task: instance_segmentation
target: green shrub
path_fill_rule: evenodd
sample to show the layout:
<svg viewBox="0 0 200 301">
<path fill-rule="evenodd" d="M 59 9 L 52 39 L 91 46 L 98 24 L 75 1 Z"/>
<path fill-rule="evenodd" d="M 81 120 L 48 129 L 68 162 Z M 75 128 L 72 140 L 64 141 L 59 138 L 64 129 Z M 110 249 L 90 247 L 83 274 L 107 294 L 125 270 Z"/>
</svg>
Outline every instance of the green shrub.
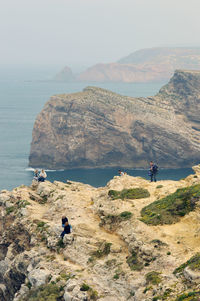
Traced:
<svg viewBox="0 0 200 301">
<path fill-rule="evenodd" d="M 57 247 L 60 248 L 64 248 L 65 246 L 63 240 L 60 238 L 57 243 Z"/>
<path fill-rule="evenodd" d="M 43 285 L 42 285 L 37 288 L 30 289 L 30 290 L 27 295 L 22 298 L 21 300 L 24 301 L 54 301 L 63 300 L 60 298 L 62 298 L 64 294 L 63 287 L 60 287 L 55 284 L 49 283 L 51 284 Z"/>
<path fill-rule="evenodd" d="M 134 251 L 133 250 L 131 254 L 127 259 L 127 263 L 129 266 L 131 270 L 137 270 L 139 271 L 143 269 L 143 265 L 138 259 L 137 253 Z"/>
<path fill-rule="evenodd" d="M 188 266 L 191 270 L 196 270 L 200 271 L 200 253 L 196 253 L 195 255 L 191 257 L 188 261 L 184 263 L 177 268 L 175 269 L 173 273 L 176 274 L 182 273 L 184 269 Z"/>
<path fill-rule="evenodd" d="M 132 217 L 132 213 L 128 211 L 123 211 L 125 212 L 120 213 L 120 215 L 119 215 L 122 220 L 127 220 L 131 218 Z"/>
<path fill-rule="evenodd" d="M 191 292 L 182 294 L 175 299 L 175 301 L 184 301 L 182 300 L 187 301 L 199 301 L 200 291 L 196 291 L 198 292 Z"/>
<path fill-rule="evenodd" d="M 160 276 L 159 275 L 161 274 L 155 271 L 152 271 L 148 273 L 145 275 L 146 280 L 148 284 L 158 285 L 162 280 Z"/>
<path fill-rule="evenodd" d="M 147 189 L 141 188 L 132 188 L 130 189 L 124 189 L 120 191 L 113 190 L 109 190 L 108 195 L 113 199 L 123 199 L 121 200 L 128 199 L 133 199 L 148 198 L 150 195 Z"/>
<path fill-rule="evenodd" d="M 153 225 L 166 224 L 171 224 L 178 221 L 181 217 L 193 210 L 194 210 L 195 206 L 195 201 L 200 198 L 200 184 L 195 185 L 188 187 L 179 189 L 174 193 L 152 203 L 145 207 L 141 210 L 141 214 L 142 218 L 141 219 L 144 223 Z"/>
<path fill-rule="evenodd" d="M 103 243 L 98 250 L 93 252 L 92 255 L 94 257 L 100 258 L 109 254 L 110 252 L 110 248 L 112 244 L 113 243 Z"/>
<path fill-rule="evenodd" d="M 98 292 L 95 290 L 91 288 L 88 290 L 88 294 L 91 301 L 92 300 L 96 301 L 98 298 Z"/>
<path fill-rule="evenodd" d="M 163 187 L 163 185 L 157 185 L 156 188 L 159 189 Z"/>
<path fill-rule="evenodd" d="M 85 283 L 83 283 L 80 288 L 81 291 L 88 291 L 90 288 L 90 286 Z"/>
<path fill-rule="evenodd" d="M 118 280 L 120 275 L 117 273 L 113 276 L 113 277 L 114 280 Z"/>
<path fill-rule="evenodd" d="M 13 212 L 14 212 L 16 208 L 13 206 L 9 207 L 7 207 L 6 210 L 6 215 L 8 215 Z"/>
<path fill-rule="evenodd" d="M 29 205 L 31 205 L 29 204 L 31 203 L 26 200 L 20 200 L 16 202 L 18 208 L 24 208 Z"/>
</svg>

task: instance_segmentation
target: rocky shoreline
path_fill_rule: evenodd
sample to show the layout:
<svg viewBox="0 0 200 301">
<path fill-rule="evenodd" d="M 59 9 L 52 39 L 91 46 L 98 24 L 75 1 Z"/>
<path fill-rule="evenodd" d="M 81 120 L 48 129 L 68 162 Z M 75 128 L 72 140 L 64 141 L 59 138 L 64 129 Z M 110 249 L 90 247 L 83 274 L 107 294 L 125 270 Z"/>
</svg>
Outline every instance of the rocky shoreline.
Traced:
<svg viewBox="0 0 200 301">
<path fill-rule="evenodd" d="M 199 229 L 200 207 L 200 166 L 194 166 L 195 174 L 179 181 L 160 181 L 156 183 L 150 183 L 144 179 L 132 177 L 127 175 L 114 177 L 105 187 L 96 188 L 82 183 L 67 181 L 66 183 L 58 182 L 51 183 L 47 181 L 36 186 L 20 186 L 11 191 L 1 190 L 0 195 L 0 204 L 1 212 L 0 221 L 0 300 L 5 301 L 34 301 L 38 300 L 65 301 L 82 301 L 91 300 L 114 301 L 187 300 L 188 293 L 198 300 L 200 285 L 200 247 L 199 243 L 200 233 Z M 165 209 L 172 218 L 172 222 L 165 221 L 163 225 L 158 220 L 153 225 L 141 220 L 141 210 L 158 201 L 166 205 L 166 199 L 173 197 L 177 205 L 176 210 Z M 62 230 L 61 223 L 61 218 L 63 214 L 67 215 L 74 231 L 61 242 L 59 237 Z M 176 198 L 177 189 L 186 191 Z M 119 199 L 115 191 L 123 191 Z M 178 220 L 173 220 L 174 214 L 179 214 Z M 189 195 L 192 186 L 193 192 Z M 151 217 L 156 214 L 152 212 Z"/>
</svg>

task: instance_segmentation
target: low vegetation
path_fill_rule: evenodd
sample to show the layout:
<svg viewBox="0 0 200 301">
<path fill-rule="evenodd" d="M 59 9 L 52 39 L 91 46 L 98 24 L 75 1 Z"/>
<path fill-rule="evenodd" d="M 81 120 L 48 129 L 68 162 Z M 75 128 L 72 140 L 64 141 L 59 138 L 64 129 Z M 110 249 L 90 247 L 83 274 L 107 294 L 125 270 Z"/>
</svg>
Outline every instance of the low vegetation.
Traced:
<svg viewBox="0 0 200 301">
<path fill-rule="evenodd" d="M 86 291 L 89 297 L 89 300 L 93 300 L 96 301 L 98 298 L 98 292 L 89 286 L 88 284 L 84 283 L 83 283 L 80 288 L 81 291 Z"/>
<path fill-rule="evenodd" d="M 181 274 L 186 267 L 188 267 L 192 270 L 196 270 L 200 271 L 200 253 L 196 253 L 195 255 L 191 257 L 188 261 L 179 266 L 179 267 L 175 269 L 173 273 L 176 274 Z"/>
<path fill-rule="evenodd" d="M 99 226 L 101 227 L 106 225 L 108 226 L 110 231 L 114 231 L 118 226 L 121 223 L 119 222 L 125 221 L 131 218 L 132 217 L 132 213 L 128 211 L 123 211 L 125 212 L 122 212 L 118 215 L 111 214 L 107 215 L 102 218 L 100 223 Z"/>
<path fill-rule="evenodd" d="M 187 215 L 191 211 L 195 209 L 195 204 L 200 198 L 200 184 L 195 185 L 188 187 L 179 189 L 174 193 L 152 203 L 145 207 L 141 211 L 141 217 L 142 215 L 141 221 L 147 224 L 154 225 L 171 224 L 176 222 L 183 216 Z"/>
<path fill-rule="evenodd" d="M 129 189 L 124 189 L 120 191 L 114 190 L 109 190 L 108 194 L 113 200 L 116 199 L 120 199 L 124 200 L 125 199 L 133 199 L 148 198 L 150 195 L 147 189 L 141 188 L 133 188 Z"/>
<path fill-rule="evenodd" d="M 109 254 L 110 252 L 110 250 L 112 243 L 104 243 L 100 245 L 99 249 L 93 252 L 92 255 L 93 257 L 100 258 Z"/>
<path fill-rule="evenodd" d="M 139 271 L 143 269 L 143 265 L 142 262 L 139 261 L 137 253 L 134 251 L 133 250 L 131 254 L 127 259 L 127 263 L 129 266 L 131 270 L 135 270 Z"/>
<path fill-rule="evenodd" d="M 158 285 L 162 280 L 160 276 L 160 273 L 155 271 L 150 271 L 152 272 L 147 273 L 145 276 L 147 283 L 147 284 Z"/>
<path fill-rule="evenodd" d="M 64 291 L 62 286 L 60 286 L 50 283 L 52 284 L 42 285 L 36 288 L 31 288 L 30 291 L 19 301 L 48 301 L 55 301 L 62 300 L 63 294 L 64 296 Z"/>
<path fill-rule="evenodd" d="M 200 299 L 200 291 L 195 291 L 197 292 L 190 292 L 182 294 L 175 299 L 175 301 L 199 301 Z"/>
</svg>

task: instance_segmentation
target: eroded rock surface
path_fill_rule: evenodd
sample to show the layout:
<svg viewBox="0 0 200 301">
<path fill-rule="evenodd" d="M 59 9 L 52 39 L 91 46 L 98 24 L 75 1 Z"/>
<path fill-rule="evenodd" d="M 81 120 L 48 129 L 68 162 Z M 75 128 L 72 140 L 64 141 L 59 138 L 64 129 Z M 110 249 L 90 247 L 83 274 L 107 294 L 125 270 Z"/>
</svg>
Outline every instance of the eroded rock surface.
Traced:
<svg viewBox="0 0 200 301">
<path fill-rule="evenodd" d="M 31 187 L 24 186 L 16 188 L 12 191 L 1 191 L 0 196 L 1 221 L 0 246 L 0 295 L 1 301 L 20 301 L 37 300 L 84 301 L 88 300 L 121 301 L 129 300 L 136 301 L 148 301 L 157 297 L 157 300 L 175 300 L 179 294 L 200 290 L 199 280 L 200 266 L 199 241 L 200 237 L 200 206 L 199 201 L 195 204 L 195 209 L 179 219 L 178 223 L 153 226 L 141 222 L 141 211 L 143 207 L 174 192 L 179 188 L 200 184 L 200 166 L 193 168 L 197 173 L 179 181 L 160 181 L 156 183 L 151 183 L 141 178 L 135 178 L 128 175 L 114 177 L 105 187 L 97 188 L 77 182 L 70 182 L 62 183 L 57 181 L 53 183 L 47 182 Z M 146 188 L 151 195 L 141 199 L 112 199 L 107 192 L 111 190 L 131 189 L 132 188 Z M 61 218 L 64 213 L 68 216 L 73 231 L 60 242 L 61 224 Z M 189 265 L 183 265 L 187 260 Z M 112 217 L 113 225 L 109 222 Z"/>
</svg>

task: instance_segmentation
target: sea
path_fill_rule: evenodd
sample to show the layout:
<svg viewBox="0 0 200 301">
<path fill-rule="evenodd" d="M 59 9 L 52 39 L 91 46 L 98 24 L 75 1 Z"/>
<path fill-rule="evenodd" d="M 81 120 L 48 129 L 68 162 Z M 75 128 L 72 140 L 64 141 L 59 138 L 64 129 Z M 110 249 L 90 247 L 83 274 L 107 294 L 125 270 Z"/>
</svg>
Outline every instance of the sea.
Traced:
<svg viewBox="0 0 200 301">
<path fill-rule="evenodd" d="M 108 83 L 74 82 L 59 82 L 51 80 L 57 71 L 53 68 L 40 66 L 23 67 L 19 66 L 2 66 L 0 69 L 0 190 L 6 189 L 9 190 L 21 185 L 30 185 L 33 177 L 33 169 L 28 166 L 28 160 L 34 122 L 38 114 L 48 100 L 50 96 L 57 94 L 70 93 L 81 91 L 88 86 L 95 86 L 104 88 L 118 93 L 124 95 L 139 97 L 154 96 L 165 83 Z M 97 169 L 80 169 L 77 165 L 77 169 L 71 170 L 47 170 L 48 180 L 52 182 L 55 180 L 65 182 L 68 180 L 86 183 L 96 187 L 105 186 L 108 181 L 118 174 L 118 169 L 124 167 Z M 158 180 L 170 179 L 174 180 L 178 180 L 185 177 L 193 172 L 191 168 L 182 168 L 178 169 L 159 169 Z M 126 169 L 126 172 L 130 175 L 143 177 L 149 179 L 147 169 Z"/>
</svg>

